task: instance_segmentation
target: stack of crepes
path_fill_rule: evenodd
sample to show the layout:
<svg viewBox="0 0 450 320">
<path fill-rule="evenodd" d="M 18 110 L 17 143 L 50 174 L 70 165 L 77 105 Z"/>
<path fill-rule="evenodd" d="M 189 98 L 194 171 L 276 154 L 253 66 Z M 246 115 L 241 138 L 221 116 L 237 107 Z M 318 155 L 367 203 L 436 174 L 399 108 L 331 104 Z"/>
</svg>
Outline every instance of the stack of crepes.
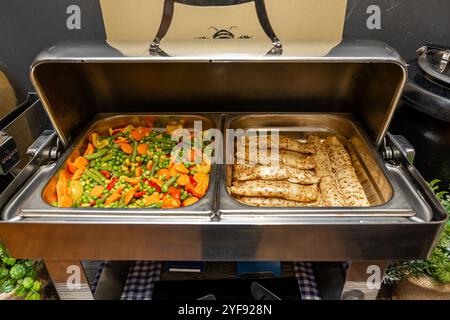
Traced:
<svg viewBox="0 0 450 320">
<path fill-rule="evenodd" d="M 271 136 L 264 136 L 264 140 L 259 141 L 260 137 L 255 137 L 257 148 L 250 147 L 249 137 L 240 138 L 236 150 L 232 184 L 229 189 L 238 201 L 251 206 L 270 207 L 331 207 L 354 206 L 371 206 L 356 174 L 348 153 L 336 137 L 327 137 L 323 143 L 317 136 L 310 136 L 306 144 L 286 136 L 280 135 L 275 144 L 271 144 Z M 275 145 L 278 147 L 278 152 L 269 149 Z M 266 147 L 266 151 L 260 152 Z"/>
</svg>

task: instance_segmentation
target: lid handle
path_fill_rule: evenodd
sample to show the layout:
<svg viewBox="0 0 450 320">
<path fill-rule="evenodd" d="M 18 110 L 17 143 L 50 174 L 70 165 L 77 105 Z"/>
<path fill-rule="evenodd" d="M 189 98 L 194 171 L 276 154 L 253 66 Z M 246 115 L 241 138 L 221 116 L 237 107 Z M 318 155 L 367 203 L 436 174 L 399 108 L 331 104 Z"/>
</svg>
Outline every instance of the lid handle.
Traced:
<svg viewBox="0 0 450 320">
<path fill-rule="evenodd" d="M 174 10 L 174 4 L 177 3 L 195 6 L 227 6 L 241 4 L 250 2 L 254 2 L 257 15 L 260 25 L 273 44 L 273 48 L 267 54 L 282 54 L 282 46 L 281 42 L 274 32 L 267 14 L 266 8 L 264 0 L 165 0 L 163 10 L 163 14 L 159 29 L 156 36 L 149 46 L 149 51 L 151 55 L 167 55 L 164 51 L 160 49 L 160 43 L 168 31 L 172 21 Z"/>
</svg>

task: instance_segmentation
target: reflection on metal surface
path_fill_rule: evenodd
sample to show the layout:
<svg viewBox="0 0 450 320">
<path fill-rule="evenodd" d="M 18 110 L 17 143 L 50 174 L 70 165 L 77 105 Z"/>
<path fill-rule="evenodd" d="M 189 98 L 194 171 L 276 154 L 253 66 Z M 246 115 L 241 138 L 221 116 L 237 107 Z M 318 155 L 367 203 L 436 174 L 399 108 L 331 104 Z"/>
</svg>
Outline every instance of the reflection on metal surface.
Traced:
<svg viewBox="0 0 450 320">
<path fill-rule="evenodd" d="M 174 12 L 174 7 L 176 3 L 194 6 L 227 6 L 241 4 L 250 2 L 254 3 L 258 19 L 261 26 L 267 36 L 272 41 L 273 48 L 269 50 L 268 54 L 282 54 L 282 45 L 280 41 L 273 30 L 268 17 L 264 0 L 215 0 L 211 1 L 207 0 L 165 0 L 163 10 L 162 20 L 158 31 L 154 39 L 150 44 L 149 51 L 151 55 L 160 55 L 167 56 L 160 47 L 160 43 L 165 36 L 170 27 Z M 214 39 L 230 39 L 235 37 L 230 32 L 230 30 L 224 30 L 226 29 L 219 30 L 217 30 L 216 35 L 213 36 Z"/>
<path fill-rule="evenodd" d="M 261 25 L 258 15 L 265 16 L 257 12 L 254 1 L 249 0 L 237 1 L 204 1 L 187 0 L 175 2 L 175 8 L 171 25 L 161 45 L 168 56 L 184 56 L 187 50 L 191 52 L 196 51 L 199 55 L 204 54 L 206 50 L 220 54 L 246 53 L 261 56 L 265 56 L 269 48 L 273 48 L 272 37 L 268 37 Z M 295 51 L 296 43 L 315 41 L 322 44 L 313 46 L 305 44 L 303 51 L 321 55 L 325 55 L 342 40 L 347 4 L 346 0 L 331 2 L 327 0 L 263 0 L 271 27 L 276 33 L 276 37 L 283 40 L 283 55 Z M 164 5 L 168 3 L 164 0 L 143 1 L 139 0 L 130 0 L 126 2 L 119 0 L 100 0 L 108 44 L 128 56 L 147 56 L 149 44 L 156 36 L 163 20 Z M 228 30 L 233 26 L 237 26 L 239 31 L 233 30 L 236 39 L 229 41 L 213 40 L 207 29 L 212 26 L 220 30 Z M 180 4 L 181 2 L 202 5 L 208 3 L 216 6 L 197 6 Z M 235 3 L 240 5 L 230 5 Z"/>
<path fill-rule="evenodd" d="M 12 86 L 5 73 L 0 69 L 0 119 L 1 119 L 12 111 L 17 107 L 18 103 L 14 89 Z"/>
<path fill-rule="evenodd" d="M 175 112 L 181 112 L 189 108 L 199 112 L 212 111 L 239 111 L 244 108 L 250 112 L 274 111 L 309 112 L 339 112 L 352 113 L 362 125 L 371 139 L 379 146 L 389 125 L 406 78 L 406 68 L 403 60 L 390 48 L 378 42 L 350 42 L 342 43 L 325 57 L 294 55 L 285 54 L 281 57 L 263 57 L 252 55 L 217 55 L 213 54 L 172 57 L 125 57 L 112 55 L 111 49 L 103 43 L 88 43 L 75 46 L 68 44 L 55 47 L 39 56 L 33 65 L 31 73 L 32 81 L 64 145 L 69 146 L 84 125 L 97 113 L 108 112 L 123 112 L 124 108 L 129 112 L 163 111 L 169 109 Z"/>
</svg>

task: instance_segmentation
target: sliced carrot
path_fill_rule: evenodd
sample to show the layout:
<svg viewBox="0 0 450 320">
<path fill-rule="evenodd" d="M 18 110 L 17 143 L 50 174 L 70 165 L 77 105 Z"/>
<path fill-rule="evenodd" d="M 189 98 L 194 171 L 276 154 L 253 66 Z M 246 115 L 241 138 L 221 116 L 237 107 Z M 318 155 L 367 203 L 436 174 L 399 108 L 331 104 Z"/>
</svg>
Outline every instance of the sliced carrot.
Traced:
<svg viewBox="0 0 450 320">
<path fill-rule="evenodd" d="M 177 175 L 178 174 L 179 174 L 178 172 L 174 167 L 169 165 L 169 168 L 171 177 L 173 177 Z"/>
<path fill-rule="evenodd" d="M 159 187 L 163 187 L 161 186 L 165 183 L 163 181 L 154 177 L 152 177 L 151 176 L 150 181 L 156 183 Z"/>
<path fill-rule="evenodd" d="M 130 144 L 126 143 L 122 143 L 121 145 L 120 143 L 120 146 L 123 152 L 128 153 L 126 154 L 131 154 L 133 152 L 133 148 Z"/>
<path fill-rule="evenodd" d="M 119 137 L 113 141 L 116 145 L 117 144 L 128 143 L 128 140 L 125 138 L 123 137 Z"/>
<path fill-rule="evenodd" d="M 208 175 L 201 172 L 196 172 L 198 173 L 195 173 L 193 177 L 196 182 L 199 183 L 203 181 L 209 181 L 209 177 Z"/>
<path fill-rule="evenodd" d="M 189 176 L 186 174 L 181 174 L 177 180 L 177 184 L 181 186 L 184 186 L 188 184 L 189 182 Z"/>
<path fill-rule="evenodd" d="M 200 198 L 204 196 L 207 190 L 209 185 L 208 180 L 202 180 L 202 181 L 197 183 L 197 184 L 193 189 L 193 190 L 192 194 L 195 196 Z"/>
<path fill-rule="evenodd" d="M 151 195 L 152 196 L 147 197 L 145 201 L 145 205 L 147 206 L 160 201 L 163 195 L 156 192 Z"/>
<path fill-rule="evenodd" d="M 196 197 L 190 197 L 186 199 L 183 202 L 183 206 L 187 206 L 191 205 L 195 203 L 200 200 Z"/>
<path fill-rule="evenodd" d="M 106 199 L 105 204 L 105 205 L 109 205 L 121 199 L 121 195 L 117 193 L 114 193 Z"/>
<path fill-rule="evenodd" d="M 85 158 L 80 156 L 75 159 L 74 164 L 78 169 L 85 168 L 88 164 L 88 160 Z"/>
<path fill-rule="evenodd" d="M 119 196 L 122 192 L 124 188 L 124 185 L 122 185 L 118 187 L 114 193 L 119 194 Z"/>
<path fill-rule="evenodd" d="M 177 208 L 181 206 L 181 205 L 180 201 L 173 198 L 171 198 L 165 197 L 163 200 L 162 208 Z"/>
<path fill-rule="evenodd" d="M 72 206 L 72 202 L 73 202 L 71 197 L 66 195 L 64 196 L 62 196 L 58 201 L 59 207 L 67 208 Z"/>
<path fill-rule="evenodd" d="M 188 167 L 187 169 L 186 166 L 182 163 L 175 163 L 173 166 L 175 170 L 176 170 L 180 173 L 188 173 L 189 171 Z"/>
<path fill-rule="evenodd" d="M 157 175 L 160 177 L 165 176 L 165 178 L 166 180 L 170 178 L 171 176 L 170 170 L 166 169 L 160 169 L 159 171 L 158 169 Z"/>
<path fill-rule="evenodd" d="M 89 143 L 88 144 L 88 145 L 84 153 L 84 156 L 89 155 L 94 153 L 94 148 L 93 144 Z"/>
<path fill-rule="evenodd" d="M 67 167 L 70 173 L 74 174 L 77 169 L 77 168 L 73 162 L 69 161 L 67 163 Z"/>
<path fill-rule="evenodd" d="M 140 141 L 143 137 L 141 133 L 137 130 L 135 130 L 131 132 L 131 136 L 137 141 Z"/>
<path fill-rule="evenodd" d="M 135 171 L 135 172 L 136 177 L 141 177 L 141 176 L 143 172 L 143 171 L 142 167 L 137 167 Z"/>
<path fill-rule="evenodd" d="M 151 129 L 147 127 L 138 127 L 136 130 L 143 136 L 147 136 L 151 131 Z"/>
<path fill-rule="evenodd" d="M 69 194 L 69 190 L 68 186 L 69 182 L 68 173 L 66 170 L 62 170 L 59 175 L 58 180 L 56 184 L 56 190 L 58 201 L 61 207 L 62 202 L 68 203 L 69 201 L 63 197 L 68 197 L 70 198 Z"/>
<path fill-rule="evenodd" d="M 148 150 L 149 147 L 148 144 L 140 144 L 137 148 L 137 152 L 141 155 L 146 154 Z"/>
<path fill-rule="evenodd" d="M 99 197 L 101 196 L 104 189 L 104 187 L 100 185 L 96 186 L 91 190 L 90 195 L 93 197 Z"/>
<path fill-rule="evenodd" d="M 153 164 L 154 163 L 149 161 L 147 164 L 147 169 L 150 170 L 152 169 Z"/>
<path fill-rule="evenodd" d="M 79 180 L 83 174 L 85 170 L 84 168 L 80 168 L 82 169 L 77 169 L 74 173 L 72 177 L 72 180 Z"/>
<path fill-rule="evenodd" d="M 140 179 L 138 178 L 133 178 L 125 177 L 124 180 L 128 183 L 129 183 L 134 186 L 135 185 L 137 185 L 140 181 Z"/>
<path fill-rule="evenodd" d="M 128 205 L 133 198 L 136 191 L 136 189 L 135 188 L 131 188 L 130 191 L 127 192 L 124 198 L 124 204 L 127 205 Z"/>
</svg>

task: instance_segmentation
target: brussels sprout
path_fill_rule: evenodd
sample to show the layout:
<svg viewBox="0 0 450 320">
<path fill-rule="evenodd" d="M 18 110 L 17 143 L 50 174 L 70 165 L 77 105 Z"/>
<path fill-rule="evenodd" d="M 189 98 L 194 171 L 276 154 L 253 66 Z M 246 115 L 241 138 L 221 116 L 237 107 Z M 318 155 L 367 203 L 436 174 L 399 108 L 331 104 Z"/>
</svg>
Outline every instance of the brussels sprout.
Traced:
<svg viewBox="0 0 450 320">
<path fill-rule="evenodd" d="M 15 258 L 7 257 L 3 257 L 2 259 L 3 263 L 7 265 L 12 266 L 16 263 L 16 259 Z"/>
<path fill-rule="evenodd" d="M 24 277 L 26 272 L 26 268 L 21 264 L 17 264 L 13 266 L 10 271 L 10 277 L 17 280 L 18 279 L 20 279 Z"/>
<path fill-rule="evenodd" d="M 32 288 L 34 283 L 33 278 L 29 277 L 25 277 L 22 282 L 22 286 L 27 289 L 31 289 Z"/>
<path fill-rule="evenodd" d="M 0 279 L 5 278 L 9 275 L 9 273 L 8 269 L 4 268 L 6 267 L 1 267 L 0 270 Z"/>
<path fill-rule="evenodd" d="M 0 291 L 4 293 L 8 293 L 14 290 L 16 283 L 14 279 L 10 278 L 8 279 L 2 283 L 1 288 L 0 286 Z"/>
<path fill-rule="evenodd" d="M 31 288 L 35 291 L 39 291 L 41 287 L 41 282 L 37 280 L 35 280 L 33 284 L 33 288 Z"/>
</svg>

